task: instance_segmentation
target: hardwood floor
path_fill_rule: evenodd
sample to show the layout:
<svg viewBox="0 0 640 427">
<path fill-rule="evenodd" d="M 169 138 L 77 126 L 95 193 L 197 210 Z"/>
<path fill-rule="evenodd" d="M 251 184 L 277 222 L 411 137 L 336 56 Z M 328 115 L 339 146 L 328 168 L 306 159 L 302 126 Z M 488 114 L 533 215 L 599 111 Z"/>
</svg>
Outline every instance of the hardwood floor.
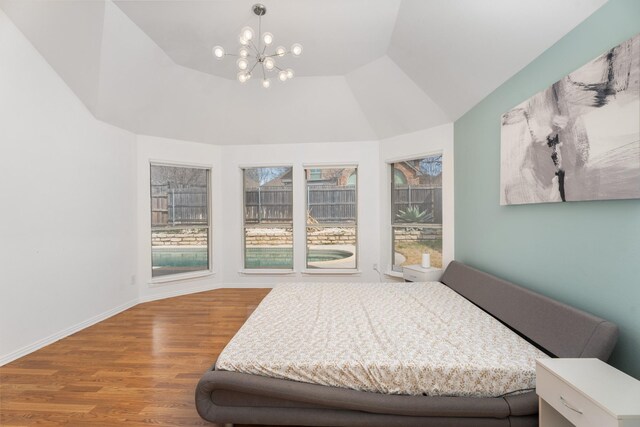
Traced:
<svg viewBox="0 0 640 427">
<path fill-rule="evenodd" d="M 213 363 L 226 344 L 268 292 L 268 289 L 220 289 L 211 291 L 141 304 L 0 368 L 0 426 L 54 425 L 81 426 L 147 425 L 166 426 L 215 426 L 199 418 L 194 405 L 194 392 L 198 379 Z"/>
</svg>

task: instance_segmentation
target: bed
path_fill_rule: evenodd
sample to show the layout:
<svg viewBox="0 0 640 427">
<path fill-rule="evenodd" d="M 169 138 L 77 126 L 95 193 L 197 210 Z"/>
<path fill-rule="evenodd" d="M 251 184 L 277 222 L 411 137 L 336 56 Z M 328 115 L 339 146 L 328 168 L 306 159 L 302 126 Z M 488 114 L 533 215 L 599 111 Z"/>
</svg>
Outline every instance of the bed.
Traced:
<svg viewBox="0 0 640 427">
<path fill-rule="evenodd" d="M 531 378 L 531 359 L 539 357 L 593 357 L 607 360 L 617 340 L 617 327 L 611 323 L 457 262 L 451 262 L 439 283 L 407 284 L 407 296 L 401 302 L 406 312 L 399 321 L 393 313 L 387 323 L 404 322 L 400 332 L 392 330 L 400 341 L 400 346 L 378 329 L 374 336 L 358 323 L 342 333 L 342 340 L 358 342 L 363 351 L 356 363 L 328 364 L 323 359 L 332 347 L 339 348 L 316 323 L 300 323 L 298 328 L 290 329 L 291 318 L 286 316 L 268 318 L 271 326 L 265 326 L 263 317 L 278 311 L 279 298 L 289 297 L 294 311 L 298 309 L 308 317 L 320 316 L 307 304 L 314 299 L 298 298 L 292 288 L 267 296 L 226 348 L 212 369 L 203 375 L 196 389 L 196 406 L 201 418 L 218 423 L 286 425 L 344 426 L 537 426 L 537 399 L 534 389 L 535 377 Z M 488 343 L 478 342 L 476 348 L 487 348 L 481 361 L 495 359 L 491 369 L 500 371 L 486 386 L 459 387 L 460 383 L 475 383 L 470 378 L 485 377 L 491 372 L 474 362 L 473 369 L 454 368 L 466 381 L 445 382 L 451 375 L 446 366 L 421 365 L 463 353 L 453 336 L 461 336 L 472 342 L 475 335 L 488 335 L 504 341 L 506 328 L 511 335 L 508 347 L 519 349 L 516 363 L 492 352 Z M 429 326 L 436 339 L 423 350 L 409 344 L 414 337 L 422 338 L 419 323 L 412 324 L 411 316 L 424 304 L 423 288 L 429 290 L 428 298 L 438 301 L 434 306 L 447 308 L 430 314 L 428 325 L 442 324 L 443 328 L 461 318 L 454 334 Z M 317 304 L 317 312 L 330 308 L 332 316 L 358 313 L 358 303 Z M 283 343 L 295 343 L 306 338 L 320 340 L 309 353 L 281 347 Z M 363 323 L 377 323 L 375 303 L 368 301 L 362 312 Z M 326 298 L 331 288 L 317 288 L 307 284 L 307 294 L 317 293 L 319 299 Z M 382 367 L 364 363 L 371 352 L 377 352 L 376 345 L 381 349 L 376 360 Z M 453 352 L 433 346 L 439 340 L 451 341 Z M 287 341 L 268 337 L 283 331 Z M 246 344 L 261 339 L 261 345 L 252 347 Z M 469 324 L 469 330 L 460 330 L 459 324 Z M 389 287 L 389 295 L 402 296 Z M 434 371 L 442 380 L 432 381 Z M 416 387 L 414 378 L 423 381 Z M 488 319 L 481 320 L 480 311 Z M 380 306 L 378 316 L 385 311 Z M 294 330 L 301 330 L 297 338 Z M 287 353 L 292 360 L 285 360 Z"/>
</svg>

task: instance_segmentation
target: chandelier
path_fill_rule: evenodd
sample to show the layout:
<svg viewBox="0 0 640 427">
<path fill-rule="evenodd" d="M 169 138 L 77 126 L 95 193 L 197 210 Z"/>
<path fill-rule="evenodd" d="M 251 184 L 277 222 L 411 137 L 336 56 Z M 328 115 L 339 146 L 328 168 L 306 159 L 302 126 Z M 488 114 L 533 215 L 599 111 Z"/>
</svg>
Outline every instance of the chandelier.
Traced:
<svg viewBox="0 0 640 427">
<path fill-rule="evenodd" d="M 268 89 L 271 85 L 270 74 L 277 73 L 278 80 L 284 82 L 294 77 L 294 71 L 290 68 L 283 68 L 275 61 L 287 55 L 298 57 L 302 54 L 302 45 L 298 43 L 293 44 L 289 50 L 282 46 L 277 46 L 274 51 L 268 52 L 274 40 L 273 34 L 269 32 L 262 33 L 261 20 L 266 13 L 266 7 L 262 4 L 254 4 L 252 10 L 259 19 L 257 36 L 252 28 L 248 26 L 242 29 L 238 38 L 240 46 L 237 54 L 226 53 L 223 47 L 218 45 L 213 47 L 212 52 L 216 59 L 221 60 L 226 56 L 237 57 L 236 63 L 239 70 L 237 80 L 244 85 L 256 72 L 262 79 L 262 86 Z"/>
</svg>

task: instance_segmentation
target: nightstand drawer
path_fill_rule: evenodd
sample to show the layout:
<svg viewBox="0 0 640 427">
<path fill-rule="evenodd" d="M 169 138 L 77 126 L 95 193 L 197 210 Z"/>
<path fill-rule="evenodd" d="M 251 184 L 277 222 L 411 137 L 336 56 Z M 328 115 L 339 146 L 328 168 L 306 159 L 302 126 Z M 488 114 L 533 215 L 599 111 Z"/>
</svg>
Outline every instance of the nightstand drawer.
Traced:
<svg viewBox="0 0 640 427">
<path fill-rule="evenodd" d="M 443 273 L 442 269 L 438 268 L 423 268 L 418 265 L 403 266 L 403 277 L 406 281 L 415 282 L 424 282 L 439 281 Z"/>
<path fill-rule="evenodd" d="M 403 278 L 406 280 L 413 282 L 420 282 L 424 281 L 423 276 L 422 274 L 416 271 L 408 269 L 404 269 L 403 272 Z"/>
<path fill-rule="evenodd" d="M 570 386 L 564 381 L 540 365 L 537 371 L 536 386 L 536 391 L 540 398 L 550 405 L 563 416 L 577 427 L 601 427 L 618 426 L 618 420 L 600 407 L 594 402 Z"/>
</svg>

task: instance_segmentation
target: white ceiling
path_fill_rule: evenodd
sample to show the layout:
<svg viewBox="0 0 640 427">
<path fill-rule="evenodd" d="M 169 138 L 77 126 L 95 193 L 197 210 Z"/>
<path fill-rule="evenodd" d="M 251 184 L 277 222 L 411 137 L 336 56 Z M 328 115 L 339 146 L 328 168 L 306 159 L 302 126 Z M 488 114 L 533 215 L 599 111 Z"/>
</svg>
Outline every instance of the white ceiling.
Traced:
<svg viewBox="0 0 640 427">
<path fill-rule="evenodd" d="M 401 0 L 372 1 L 368 0 L 265 0 L 268 12 L 262 19 L 262 32 L 270 31 L 275 37 L 270 53 L 279 45 L 289 47 L 294 43 L 301 43 L 304 48 L 304 59 L 288 58 L 282 60 L 285 65 L 294 67 L 298 76 L 312 76 L 343 75 L 386 54 Z M 116 0 L 115 4 L 178 64 L 225 78 L 235 79 L 237 71 L 234 58 L 227 58 L 223 61 L 212 61 L 211 48 L 216 45 L 221 45 L 230 53 L 236 53 L 239 48 L 238 37 L 241 28 L 248 25 L 258 31 L 258 19 L 251 9 L 253 1 L 126 1 Z"/>
<path fill-rule="evenodd" d="M 251 9 L 252 1 L 227 0 L 207 1 L 164 1 L 0 0 L 0 6 L 85 104 L 100 119 L 137 133 L 219 144 L 240 144 L 350 141 L 380 139 L 424 129 L 455 120 L 601 6 L 607 0 L 263 0 L 268 9 L 262 28 L 275 34 L 275 45 L 299 42 L 305 47 L 303 57 L 287 59 L 287 64 L 296 70 L 296 78 L 283 84 L 275 81 L 270 90 L 263 90 L 254 79 L 243 86 L 236 82 L 234 61 L 215 61 L 210 48 L 217 43 L 234 52 L 240 27 L 257 24 Z"/>
</svg>

